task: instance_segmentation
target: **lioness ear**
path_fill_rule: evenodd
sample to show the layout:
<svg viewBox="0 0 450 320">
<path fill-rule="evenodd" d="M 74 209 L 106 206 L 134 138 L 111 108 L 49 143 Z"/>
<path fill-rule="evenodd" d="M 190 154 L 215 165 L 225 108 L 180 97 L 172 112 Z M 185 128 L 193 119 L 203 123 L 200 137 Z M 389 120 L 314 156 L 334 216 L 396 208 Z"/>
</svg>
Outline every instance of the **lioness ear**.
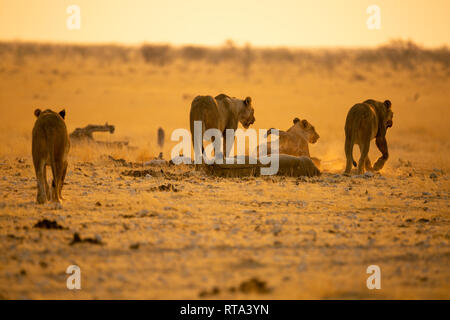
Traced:
<svg viewBox="0 0 450 320">
<path fill-rule="evenodd" d="M 36 117 L 40 117 L 39 116 L 41 112 L 41 111 L 38 107 L 37 109 L 35 109 L 34 114 Z"/>
<path fill-rule="evenodd" d="M 293 119 L 293 123 L 295 124 L 299 122 L 300 120 L 300 119 L 296 117 L 296 118 Z"/>
<path fill-rule="evenodd" d="M 387 109 L 389 109 L 391 107 L 391 103 L 390 100 L 385 100 L 384 103 Z"/>
<path fill-rule="evenodd" d="M 308 125 L 308 121 L 306 120 L 302 120 L 301 122 L 303 127 L 306 128 Z"/>
<path fill-rule="evenodd" d="M 65 119 L 65 115 L 66 113 L 65 109 L 64 109 L 60 111 L 59 114 L 63 119 Z"/>
<path fill-rule="evenodd" d="M 244 103 L 247 107 L 248 106 L 250 105 L 252 100 L 251 97 L 246 97 L 244 101 Z"/>
</svg>

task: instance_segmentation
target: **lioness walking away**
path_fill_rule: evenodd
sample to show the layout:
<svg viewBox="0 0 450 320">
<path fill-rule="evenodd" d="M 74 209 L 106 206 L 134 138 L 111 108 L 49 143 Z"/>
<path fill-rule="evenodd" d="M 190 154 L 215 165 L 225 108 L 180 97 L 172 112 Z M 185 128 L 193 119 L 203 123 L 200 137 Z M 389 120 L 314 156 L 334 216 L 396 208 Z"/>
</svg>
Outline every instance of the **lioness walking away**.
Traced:
<svg viewBox="0 0 450 320">
<path fill-rule="evenodd" d="M 55 202 L 60 202 L 62 189 L 67 168 L 67 158 L 70 146 L 67 130 L 64 119 L 65 115 L 65 109 L 57 113 L 48 109 L 44 111 L 37 109 L 33 112 L 37 118 L 32 133 L 32 151 L 33 161 L 35 169 L 37 181 L 37 202 L 41 204 L 50 199 Z M 51 167 L 53 178 L 51 195 L 47 181 L 46 170 L 47 165 Z"/>
<path fill-rule="evenodd" d="M 213 128 L 217 129 L 221 132 L 223 137 L 225 137 L 225 129 L 231 129 L 236 130 L 239 122 L 240 122 L 246 130 L 255 122 L 254 111 L 251 98 L 249 96 L 243 100 L 232 98 L 224 94 L 220 94 L 214 98 L 211 96 L 196 96 L 192 102 L 190 113 L 190 127 L 193 143 L 194 145 L 194 121 L 202 121 L 202 137 L 206 130 Z M 224 154 L 228 156 L 232 143 L 228 145 L 224 140 Z M 202 152 L 203 150 L 203 142 L 202 144 Z"/>
<path fill-rule="evenodd" d="M 388 128 L 392 127 L 393 123 L 393 114 L 390 100 L 380 102 L 370 99 L 352 106 L 347 116 L 345 127 L 345 152 L 347 160 L 346 167 L 344 174 L 349 174 L 351 170 L 352 164 L 356 167 L 356 163 L 353 159 L 353 148 L 354 144 L 358 144 L 360 149 L 361 155 L 358 165 L 358 174 L 363 174 L 365 170 L 373 170 L 377 171 L 382 169 L 389 156 L 386 138 L 386 133 Z M 376 144 L 382 155 L 376 162 L 372 168 L 368 155 L 370 145 L 370 141 L 375 138 Z"/>
</svg>

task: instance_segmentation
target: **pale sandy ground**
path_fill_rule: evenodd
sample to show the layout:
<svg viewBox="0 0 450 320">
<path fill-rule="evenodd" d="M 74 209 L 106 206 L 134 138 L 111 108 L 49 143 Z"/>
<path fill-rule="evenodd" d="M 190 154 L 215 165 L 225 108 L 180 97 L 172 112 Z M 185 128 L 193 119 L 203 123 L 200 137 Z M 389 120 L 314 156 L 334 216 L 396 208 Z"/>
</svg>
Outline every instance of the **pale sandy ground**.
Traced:
<svg viewBox="0 0 450 320">
<path fill-rule="evenodd" d="M 147 65 L 142 62 L 104 65 L 95 61 L 55 61 L 51 57 L 19 62 L 3 58 L 0 70 L 0 110 L 2 115 L 0 157 L 0 299 L 78 299 L 135 298 L 139 299 L 212 298 L 301 299 L 450 298 L 449 135 L 448 94 L 449 72 L 424 66 L 412 71 L 393 71 L 379 65 L 359 71 L 366 80 L 354 80 L 353 73 L 344 63 L 337 71 L 299 69 L 291 65 L 256 65 L 248 79 L 230 65 L 174 64 L 162 67 Z M 211 177 L 187 167 L 161 167 L 164 173 L 135 178 L 121 174 L 131 168 L 120 166 L 108 159 L 107 154 L 134 162 L 137 169 L 161 170 L 141 164 L 160 152 L 155 146 L 157 126 L 165 127 L 167 137 L 174 128 L 187 127 L 190 101 L 195 94 L 222 92 L 237 96 L 252 96 L 255 106 L 256 128 L 289 127 L 294 117 L 306 118 L 315 125 L 321 137 L 310 152 L 323 160 L 323 176 L 314 178 L 257 177 L 228 179 Z M 69 171 L 63 191 L 64 201 L 61 209 L 35 204 L 36 185 L 30 152 L 34 107 L 59 109 L 66 107 L 68 130 L 91 123 L 101 124 L 107 121 L 117 126 L 116 134 L 97 134 L 101 140 L 128 139 L 139 150 L 107 150 L 85 146 L 71 148 Z M 380 174 L 370 177 L 344 177 L 343 128 L 346 112 L 351 105 L 368 98 L 391 99 L 395 113 L 394 126 L 387 135 L 391 157 Z M 66 288 L 66 268 L 73 263 L 81 267 L 83 289 L 73 292 Z M 366 269 L 370 264 L 381 267 L 381 290 L 368 290 Z M 35 223 L 44 218 L 54 220 L 66 230 L 34 229 Z M 83 238 L 99 238 L 103 244 L 80 243 L 70 246 L 75 231 Z M 266 284 L 240 287 L 253 277 Z M 158 187 L 171 183 L 177 191 L 159 191 Z M 167 143 L 164 149 L 166 156 L 173 144 Z M 372 145 L 371 159 L 379 155 Z"/>
</svg>

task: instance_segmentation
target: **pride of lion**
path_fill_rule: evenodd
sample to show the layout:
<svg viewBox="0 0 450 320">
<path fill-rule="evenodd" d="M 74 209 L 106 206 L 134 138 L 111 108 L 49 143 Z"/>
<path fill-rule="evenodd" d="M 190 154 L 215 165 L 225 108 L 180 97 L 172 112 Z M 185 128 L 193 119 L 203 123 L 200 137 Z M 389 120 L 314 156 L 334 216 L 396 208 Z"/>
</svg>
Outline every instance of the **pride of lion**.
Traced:
<svg viewBox="0 0 450 320">
<path fill-rule="evenodd" d="M 355 104 L 348 112 L 345 124 L 345 145 L 346 165 L 344 174 L 349 176 L 353 164 L 357 169 L 358 174 L 362 174 L 366 171 L 377 171 L 381 170 L 389 157 L 386 137 L 387 129 L 393 126 L 393 113 L 391 103 L 388 99 L 383 102 L 370 99 L 360 103 Z M 44 111 L 37 109 L 33 112 L 36 118 L 32 133 L 32 154 L 37 182 L 37 203 L 41 204 L 51 200 L 59 204 L 62 198 L 61 194 L 68 165 L 67 159 L 70 147 L 70 143 L 65 122 L 65 109 L 57 113 L 48 109 Z M 256 121 L 251 98 L 239 99 L 223 94 L 215 96 L 197 96 L 192 100 L 190 112 L 190 127 L 194 143 L 194 126 L 196 121 L 201 121 L 202 133 L 209 129 L 217 129 L 225 138 L 225 130 L 230 129 L 236 130 L 239 122 L 246 130 Z M 279 175 L 307 176 L 321 175 L 319 168 L 320 160 L 310 156 L 308 143 L 317 143 L 319 136 L 312 124 L 305 119 L 294 118 L 292 127 L 285 131 L 279 131 Z M 370 143 L 373 138 L 382 154 L 372 167 L 368 155 Z M 353 148 L 356 143 L 359 147 L 361 155 L 357 164 L 353 157 Z M 53 177 L 51 191 L 47 181 L 46 167 L 50 166 Z M 228 155 L 231 148 L 224 139 L 224 155 Z M 220 168 L 239 168 L 240 164 L 230 165 L 224 164 Z M 267 145 L 268 154 L 272 153 L 271 140 Z M 267 136 L 273 134 L 273 127 L 267 131 Z M 204 151 L 202 142 L 201 149 L 200 153 Z"/>
</svg>

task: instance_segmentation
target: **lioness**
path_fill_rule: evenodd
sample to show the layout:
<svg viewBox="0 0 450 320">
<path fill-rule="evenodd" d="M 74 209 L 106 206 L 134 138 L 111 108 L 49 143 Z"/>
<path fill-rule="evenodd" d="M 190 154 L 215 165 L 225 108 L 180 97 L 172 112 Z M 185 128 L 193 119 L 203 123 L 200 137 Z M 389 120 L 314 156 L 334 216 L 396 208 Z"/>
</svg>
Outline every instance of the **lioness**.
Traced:
<svg viewBox="0 0 450 320">
<path fill-rule="evenodd" d="M 224 94 L 220 94 L 214 98 L 211 96 L 196 96 L 192 102 L 190 112 L 190 127 L 193 143 L 194 145 L 194 121 L 202 121 L 202 137 L 206 130 L 213 128 L 218 129 L 221 133 L 224 138 L 226 129 L 231 129 L 236 130 L 239 122 L 240 122 L 246 130 L 255 122 L 254 109 L 252 106 L 252 100 L 249 96 L 243 100 L 235 98 L 232 98 Z M 227 146 L 226 139 L 224 139 L 224 155 L 228 155 L 232 145 L 232 143 Z M 202 153 L 203 151 L 203 142 L 202 144 Z"/>
<path fill-rule="evenodd" d="M 298 177 L 303 176 L 312 177 L 321 175 L 320 171 L 309 157 L 302 156 L 298 157 L 284 154 L 279 154 L 278 163 L 279 166 L 276 175 Z M 260 168 L 270 166 L 270 164 L 263 164 L 259 161 L 255 164 L 250 164 L 250 156 L 244 156 L 245 162 L 244 164 L 237 164 L 236 161 L 238 157 L 235 157 L 235 164 L 216 164 L 203 166 L 203 168 L 207 173 L 218 176 L 229 177 L 254 176 L 260 176 Z"/>
<path fill-rule="evenodd" d="M 345 126 L 345 152 L 347 160 L 346 167 L 344 174 L 349 174 L 351 170 L 352 164 L 356 167 L 356 163 L 353 159 L 353 148 L 354 144 L 358 144 L 360 149 L 361 155 L 358 165 L 358 174 L 363 174 L 365 170 L 373 170 L 378 171 L 383 167 L 388 158 L 388 150 L 386 138 L 386 133 L 388 128 L 392 127 L 393 123 L 393 114 L 390 101 L 388 100 L 381 102 L 370 99 L 354 105 L 350 110 L 347 116 Z M 376 144 L 382 155 L 376 162 L 372 168 L 368 155 L 370 145 L 370 141 L 375 138 Z"/>
<path fill-rule="evenodd" d="M 306 120 L 301 120 L 298 118 L 293 118 L 293 126 L 286 131 L 279 130 L 279 153 L 284 154 L 291 155 L 299 157 L 303 156 L 308 157 L 312 159 L 316 166 L 320 166 L 320 160 L 316 158 L 311 158 L 309 153 L 309 143 L 315 144 L 320 137 L 318 133 L 316 132 L 315 127 Z M 271 155 L 271 143 L 270 140 L 267 144 L 267 153 Z M 267 136 L 270 135 L 273 128 L 272 128 L 267 131 Z"/>
<path fill-rule="evenodd" d="M 67 130 L 64 119 L 65 117 L 65 109 L 57 113 L 48 109 L 44 111 L 37 109 L 33 112 L 37 119 L 32 130 L 32 154 L 37 180 L 37 202 L 41 204 L 49 200 L 59 203 L 62 198 L 61 193 L 67 169 L 67 158 L 70 146 Z M 51 167 L 53 178 L 51 195 L 47 181 L 46 170 L 47 164 Z"/>
</svg>

